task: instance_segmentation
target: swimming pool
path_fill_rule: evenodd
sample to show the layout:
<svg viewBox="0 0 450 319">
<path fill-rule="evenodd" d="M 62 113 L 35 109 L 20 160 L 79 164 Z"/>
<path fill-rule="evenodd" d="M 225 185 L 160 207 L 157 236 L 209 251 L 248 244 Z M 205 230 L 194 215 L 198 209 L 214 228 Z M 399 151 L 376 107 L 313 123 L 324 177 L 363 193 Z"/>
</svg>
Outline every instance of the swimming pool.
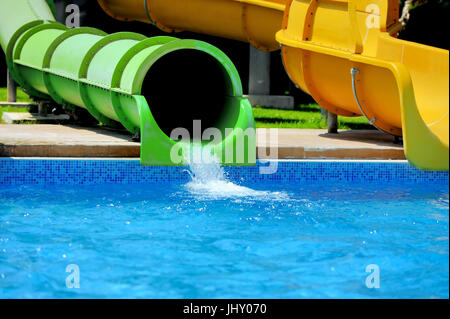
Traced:
<svg viewBox="0 0 450 319">
<path fill-rule="evenodd" d="M 260 175 L 261 162 L 255 167 L 228 167 L 224 169 L 228 179 L 211 184 L 194 181 L 184 167 L 141 167 L 137 160 L 76 160 L 0 159 L 0 298 L 445 298 L 449 298 L 449 202 L 448 173 L 417 171 L 404 162 L 280 161 L 275 175 Z M 76 265 L 80 288 L 70 288 L 66 281 L 75 269 L 68 265 Z M 368 285 L 367 278 L 379 273 L 379 288 Z"/>
</svg>

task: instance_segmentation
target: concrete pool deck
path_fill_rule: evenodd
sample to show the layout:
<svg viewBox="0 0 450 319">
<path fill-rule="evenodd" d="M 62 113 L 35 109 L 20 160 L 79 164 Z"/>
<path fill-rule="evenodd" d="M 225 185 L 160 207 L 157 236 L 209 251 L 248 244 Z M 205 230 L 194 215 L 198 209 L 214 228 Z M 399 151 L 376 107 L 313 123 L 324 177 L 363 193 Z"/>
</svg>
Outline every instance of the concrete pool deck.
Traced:
<svg viewBox="0 0 450 319">
<path fill-rule="evenodd" d="M 84 127 L 72 125 L 0 125 L 0 157 L 56 157 L 135 158 L 140 156 L 140 143 L 130 141 L 132 135 L 117 131 L 101 128 Z M 363 130 L 359 131 L 342 131 L 338 134 L 329 134 L 325 130 L 278 129 L 278 156 L 272 154 L 271 158 L 286 159 L 331 159 L 404 160 L 405 156 L 402 145 L 395 144 L 392 136 L 376 131 Z M 257 130 L 257 145 L 260 152 L 266 148 L 267 154 L 270 154 L 263 137 L 265 130 Z"/>
</svg>

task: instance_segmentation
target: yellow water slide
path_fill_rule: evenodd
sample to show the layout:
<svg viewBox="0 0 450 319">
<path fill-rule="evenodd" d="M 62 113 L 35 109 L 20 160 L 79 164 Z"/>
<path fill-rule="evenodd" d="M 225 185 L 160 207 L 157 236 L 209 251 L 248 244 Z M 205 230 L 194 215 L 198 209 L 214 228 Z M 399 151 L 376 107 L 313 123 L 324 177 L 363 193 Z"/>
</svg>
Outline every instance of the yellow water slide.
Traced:
<svg viewBox="0 0 450 319">
<path fill-rule="evenodd" d="M 164 31 L 173 32 L 184 30 L 250 42 L 257 48 L 270 51 L 278 49 L 281 43 L 284 65 L 292 80 L 303 90 L 311 95 L 323 107 L 334 113 L 344 116 L 364 116 L 375 126 L 381 130 L 397 136 L 403 136 L 407 158 L 415 167 L 426 170 L 449 170 L 449 51 L 401 40 L 396 38 L 401 26 L 399 22 L 399 0 L 393 0 L 98 0 L 103 9 L 114 18 L 124 20 L 135 20 L 154 24 Z"/>
<path fill-rule="evenodd" d="M 282 53 L 287 71 L 293 80 L 305 91 L 312 95 L 319 104 L 333 113 L 346 116 L 358 116 L 363 115 L 376 127 L 391 134 L 404 137 L 405 151 L 407 158 L 415 167 L 426 170 L 449 170 L 449 51 L 397 39 L 396 37 L 402 25 L 398 22 L 399 11 L 398 0 L 293 0 L 288 3 L 281 31 L 277 33 L 277 40 L 283 45 Z"/>
<path fill-rule="evenodd" d="M 155 25 L 163 31 L 170 32 L 189 31 L 248 42 L 257 48 L 266 51 L 277 51 L 280 47 L 274 36 L 280 30 L 287 0 L 97 0 L 105 12 L 115 19 L 126 21 L 139 21 Z"/>
</svg>

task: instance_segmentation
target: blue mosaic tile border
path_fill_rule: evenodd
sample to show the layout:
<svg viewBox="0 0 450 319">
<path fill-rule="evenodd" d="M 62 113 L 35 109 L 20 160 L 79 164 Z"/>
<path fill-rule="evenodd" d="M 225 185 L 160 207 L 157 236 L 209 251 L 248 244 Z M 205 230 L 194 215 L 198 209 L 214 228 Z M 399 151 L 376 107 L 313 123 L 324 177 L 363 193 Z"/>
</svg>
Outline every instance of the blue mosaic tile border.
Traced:
<svg viewBox="0 0 450 319">
<path fill-rule="evenodd" d="M 0 184 L 14 185 L 29 184 L 67 184 L 74 185 L 112 183 L 133 184 L 163 182 L 188 182 L 190 178 L 185 167 L 141 167 L 139 160 L 112 160 L 18 159 L 5 158 L 0 160 Z M 345 161 L 277 161 L 278 167 L 276 174 L 266 175 L 260 174 L 261 163 L 251 167 L 226 167 L 225 170 L 230 180 L 237 182 L 315 182 L 319 183 L 346 182 L 361 182 L 365 183 L 382 182 L 449 183 L 449 172 L 425 172 L 415 169 L 406 162 L 400 161 L 383 162 Z"/>
</svg>

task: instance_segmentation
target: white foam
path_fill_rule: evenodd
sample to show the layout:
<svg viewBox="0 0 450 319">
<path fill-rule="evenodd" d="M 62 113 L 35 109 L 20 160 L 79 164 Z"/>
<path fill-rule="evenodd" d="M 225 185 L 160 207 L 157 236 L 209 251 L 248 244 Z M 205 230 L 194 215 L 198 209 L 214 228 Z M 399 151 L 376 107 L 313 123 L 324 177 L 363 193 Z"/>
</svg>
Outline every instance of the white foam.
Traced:
<svg viewBox="0 0 450 319">
<path fill-rule="evenodd" d="M 196 146 L 192 146 L 193 153 L 202 154 L 202 156 L 197 156 L 195 161 L 193 160 L 189 161 L 189 173 L 192 179 L 185 187 L 190 193 L 205 199 L 218 199 L 244 197 L 273 200 L 285 200 L 289 197 L 283 192 L 258 191 L 253 189 L 235 184 L 228 180 L 218 158 L 208 152 L 201 153 L 202 149 L 201 146 Z"/>
</svg>

